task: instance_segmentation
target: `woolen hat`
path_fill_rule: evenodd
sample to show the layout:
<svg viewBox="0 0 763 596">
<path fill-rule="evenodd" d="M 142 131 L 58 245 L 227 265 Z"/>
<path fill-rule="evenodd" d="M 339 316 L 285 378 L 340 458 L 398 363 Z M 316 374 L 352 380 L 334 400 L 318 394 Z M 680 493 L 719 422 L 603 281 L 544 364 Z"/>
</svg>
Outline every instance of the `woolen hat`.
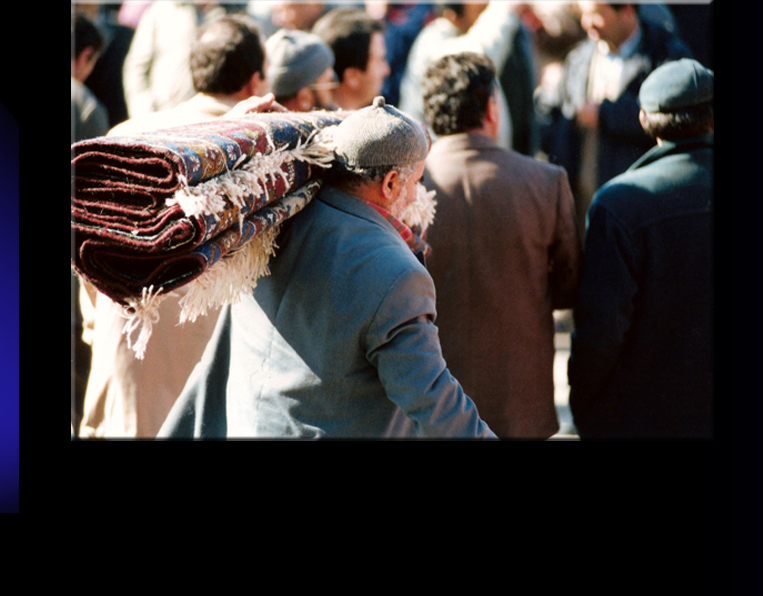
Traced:
<svg viewBox="0 0 763 596">
<path fill-rule="evenodd" d="M 714 90 L 714 73 L 695 60 L 684 58 L 679 60 L 669 62 L 655 69 L 645 80 L 642 84 L 639 93 L 639 100 L 641 108 L 646 112 L 668 112 L 701 104 L 713 100 Z"/>
<path fill-rule="evenodd" d="M 361 167 L 404 165 L 415 163 L 425 159 L 429 151 L 430 145 L 429 137 L 423 126 L 410 117 L 393 106 L 386 104 L 383 96 L 378 96 L 373 101 L 372 105 L 354 112 L 340 123 L 333 132 L 333 146 L 336 159 L 345 165 Z"/>
<path fill-rule="evenodd" d="M 329 67 L 333 67 L 335 58 L 332 50 L 322 39 L 315 35 L 303 31 L 282 29 L 273 34 L 266 42 L 266 50 L 268 62 L 266 77 L 269 81 L 271 91 L 277 97 L 289 96 L 314 83 Z"/>
</svg>

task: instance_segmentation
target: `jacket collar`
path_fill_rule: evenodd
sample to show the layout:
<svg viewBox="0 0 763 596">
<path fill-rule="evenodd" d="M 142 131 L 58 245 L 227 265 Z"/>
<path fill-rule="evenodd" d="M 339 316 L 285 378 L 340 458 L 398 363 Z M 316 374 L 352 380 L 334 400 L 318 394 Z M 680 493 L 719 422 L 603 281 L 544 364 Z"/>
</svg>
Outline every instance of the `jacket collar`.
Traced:
<svg viewBox="0 0 763 596">
<path fill-rule="evenodd" d="M 380 225 L 387 225 L 383 217 L 375 210 L 361 200 L 331 185 L 324 185 L 321 190 L 318 196 L 319 199 L 337 209 Z"/>
<path fill-rule="evenodd" d="M 320 190 L 319 199 L 335 208 L 350 214 L 370 221 L 379 225 L 398 236 L 418 257 L 420 252 L 423 256 L 428 256 L 431 251 L 430 247 L 420 236 L 417 232 L 393 216 L 386 210 L 378 206 L 366 202 L 332 186 L 326 185 Z"/>
<path fill-rule="evenodd" d="M 450 135 L 446 135 L 438 138 L 433 144 L 430 154 L 442 151 L 448 152 L 456 150 L 499 148 L 497 143 L 484 134 L 476 133 L 458 133 Z"/>
<path fill-rule="evenodd" d="M 649 150 L 630 166 L 629 171 L 637 169 L 660 159 L 668 155 L 679 153 L 684 153 L 703 148 L 714 148 L 714 138 L 712 134 L 689 137 L 671 141 L 664 140 L 662 145 L 656 145 Z"/>
</svg>

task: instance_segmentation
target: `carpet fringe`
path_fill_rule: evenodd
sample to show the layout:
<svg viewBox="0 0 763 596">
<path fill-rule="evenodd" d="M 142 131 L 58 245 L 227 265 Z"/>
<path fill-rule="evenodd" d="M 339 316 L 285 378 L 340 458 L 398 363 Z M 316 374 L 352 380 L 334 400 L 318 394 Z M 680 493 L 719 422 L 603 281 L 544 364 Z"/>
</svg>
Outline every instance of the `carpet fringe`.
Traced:
<svg viewBox="0 0 763 596">
<path fill-rule="evenodd" d="M 282 167 L 287 163 L 301 161 L 320 168 L 330 168 L 333 155 L 331 148 L 323 142 L 324 137 L 314 131 L 304 143 L 300 141 L 293 149 L 286 146 L 276 149 L 268 138 L 273 150 L 266 154 L 256 154 L 233 169 L 212 179 L 193 186 L 186 185 L 165 201 L 168 206 L 179 205 L 187 217 L 212 215 L 219 219 L 219 215 L 226 207 L 226 199 L 238 208 L 244 208 L 246 198 L 254 188 L 257 195 L 267 192 L 268 178 L 273 184 L 280 175 L 288 186 L 289 180 Z"/>
<path fill-rule="evenodd" d="M 159 321 L 158 305 L 170 294 L 160 296 L 162 288 L 155 292 L 153 285 L 143 289 L 141 299 L 130 299 L 127 306 L 122 308 L 122 316 L 127 320 L 121 332 L 127 337 L 128 349 L 132 349 L 139 360 L 144 358 L 147 345 L 152 333 L 153 324 Z M 132 338 L 132 333 L 139 328 L 137 339 L 133 345 Z"/>
<path fill-rule="evenodd" d="M 270 258 L 274 255 L 277 248 L 276 240 L 281 225 L 275 225 L 253 238 L 236 251 L 227 255 L 197 278 L 188 284 L 188 291 L 180 301 L 180 323 L 193 322 L 199 316 L 205 316 L 209 311 L 227 304 L 234 304 L 253 291 L 259 279 L 270 274 L 268 263 Z"/>
</svg>

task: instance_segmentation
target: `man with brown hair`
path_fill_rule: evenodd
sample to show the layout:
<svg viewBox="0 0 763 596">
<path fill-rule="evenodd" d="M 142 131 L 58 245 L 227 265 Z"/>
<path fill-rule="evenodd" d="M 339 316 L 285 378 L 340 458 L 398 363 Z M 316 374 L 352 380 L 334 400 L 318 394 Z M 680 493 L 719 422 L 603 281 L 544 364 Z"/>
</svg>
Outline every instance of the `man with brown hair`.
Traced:
<svg viewBox="0 0 763 596">
<path fill-rule="evenodd" d="M 334 93 L 334 98 L 338 107 L 345 110 L 354 110 L 369 106 L 375 97 L 379 96 L 385 79 L 391 73 L 386 58 L 386 47 L 384 39 L 384 25 L 382 21 L 372 18 L 364 9 L 346 8 L 335 8 L 320 18 L 313 27 L 312 32 L 322 38 L 333 51 L 335 59 L 335 69 L 339 84 Z"/>
<path fill-rule="evenodd" d="M 428 69 L 423 85 L 424 111 L 427 123 L 438 136 L 427 159 L 425 185 L 437 195 L 437 217 L 426 234 L 433 251 L 427 262 L 437 290 L 438 319 L 444 356 L 449 367 L 478 407 L 481 415 L 499 437 L 545 439 L 559 431 L 554 395 L 554 331 L 553 310 L 573 307 L 578 283 L 581 248 L 575 223 L 573 199 L 564 169 L 501 148 L 497 142 L 500 123 L 494 65 L 488 57 L 474 52 L 443 56 Z"/>
</svg>

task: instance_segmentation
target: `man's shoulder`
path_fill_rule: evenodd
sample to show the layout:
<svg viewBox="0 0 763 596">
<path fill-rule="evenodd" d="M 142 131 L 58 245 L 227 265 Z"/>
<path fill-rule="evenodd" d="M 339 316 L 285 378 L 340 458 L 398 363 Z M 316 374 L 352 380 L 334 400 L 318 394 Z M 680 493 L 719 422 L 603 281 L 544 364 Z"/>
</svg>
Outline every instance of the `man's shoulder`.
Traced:
<svg viewBox="0 0 763 596">
<path fill-rule="evenodd" d="M 605 210 L 617 219 L 621 224 L 632 230 L 656 223 L 667 218 L 712 214 L 712 194 L 711 185 L 700 179 L 683 179 L 677 175 L 675 170 L 658 161 L 633 170 L 627 171 L 614 178 L 600 188 L 593 199 L 592 208 Z"/>
<path fill-rule="evenodd" d="M 276 277 L 282 278 L 285 273 L 297 285 L 309 280 L 313 291 L 317 292 L 319 287 L 332 294 L 333 288 L 346 293 L 360 292 L 371 302 L 382 300 L 399 284 L 411 285 L 428 296 L 431 277 L 393 227 L 373 209 L 356 199 L 341 201 L 327 199 L 323 190 L 304 210 L 293 218 L 288 238 L 282 238 L 273 271 Z M 327 285 L 313 280 L 331 280 Z"/>
<path fill-rule="evenodd" d="M 655 58 L 659 63 L 669 59 L 675 59 L 683 57 L 692 57 L 691 51 L 681 39 L 677 35 L 658 25 L 650 22 L 641 21 L 640 25 L 642 30 L 642 41 L 640 45 L 641 51 Z"/>
<path fill-rule="evenodd" d="M 311 203 L 305 222 L 311 227 L 310 235 L 321 238 L 320 243 L 348 258 L 364 260 L 369 259 L 380 262 L 384 269 L 400 267 L 416 266 L 418 261 L 413 253 L 390 223 L 374 209 L 360 200 L 331 187 L 324 187 Z"/>
<path fill-rule="evenodd" d="M 514 164 L 515 168 L 530 174 L 552 178 L 556 178 L 564 174 L 565 170 L 562 166 L 548 162 L 538 158 L 522 154 L 516 151 L 508 151 L 504 150 L 506 163 Z"/>
<path fill-rule="evenodd" d="M 497 148 L 497 150 L 486 154 L 486 159 L 490 159 L 497 165 L 500 177 L 515 185 L 519 179 L 547 183 L 557 183 L 558 180 L 566 175 L 566 170 L 558 164 L 553 164 L 538 158 L 522 154 L 516 151 Z"/>
<path fill-rule="evenodd" d="M 483 179 L 481 173 L 488 169 L 491 183 L 504 183 L 515 186 L 520 182 L 527 182 L 549 184 L 559 184 L 559 180 L 566 175 L 565 169 L 559 165 L 503 148 L 479 135 L 462 134 L 442 137 L 435 143 L 427 161 L 427 171 L 436 178 L 446 177 L 452 179 L 466 172 L 473 182 Z"/>
</svg>

